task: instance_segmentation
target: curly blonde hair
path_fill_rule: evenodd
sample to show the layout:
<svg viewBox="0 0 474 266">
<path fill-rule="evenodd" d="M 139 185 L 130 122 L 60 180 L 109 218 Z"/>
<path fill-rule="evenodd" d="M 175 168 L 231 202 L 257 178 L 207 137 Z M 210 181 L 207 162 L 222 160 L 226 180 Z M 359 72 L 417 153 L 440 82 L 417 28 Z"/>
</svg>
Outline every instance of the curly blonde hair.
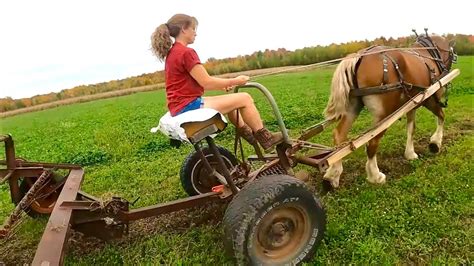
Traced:
<svg viewBox="0 0 474 266">
<path fill-rule="evenodd" d="M 176 14 L 169 19 L 167 23 L 162 24 L 157 27 L 151 36 L 151 49 L 154 55 L 157 56 L 160 61 L 164 61 L 168 53 L 171 48 L 173 43 L 171 37 L 176 38 L 179 34 L 182 29 L 186 29 L 192 26 L 197 26 L 198 22 L 196 18 L 188 15 L 182 14 Z"/>
</svg>

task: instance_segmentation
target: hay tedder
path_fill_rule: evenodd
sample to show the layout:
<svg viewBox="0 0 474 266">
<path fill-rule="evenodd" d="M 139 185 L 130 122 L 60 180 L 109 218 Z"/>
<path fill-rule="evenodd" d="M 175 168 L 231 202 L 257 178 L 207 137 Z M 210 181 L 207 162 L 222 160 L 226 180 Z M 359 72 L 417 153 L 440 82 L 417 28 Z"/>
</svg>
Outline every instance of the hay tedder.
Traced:
<svg viewBox="0 0 474 266">
<path fill-rule="evenodd" d="M 188 138 L 196 149 L 184 160 L 180 175 L 182 184 L 189 197 L 146 207 L 131 209 L 128 201 L 118 196 L 104 202 L 80 190 L 85 172 L 80 165 L 30 162 L 16 157 L 13 139 L 11 135 L 1 135 L 0 140 L 5 144 L 5 160 L 1 162 L 4 166 L 0 171 L 0 183 L 8 183 L 12 201 L 16 206 L 0 229 L 0 237 L 9 237 L 24 213 L 34 217 L 45 214 L 50 216 L 33 261 L 33 265 L 61 265 L 63 261 L 70 229 L 105 240 L 118 238 L 127 233 L 131 222 L 204 204 L 214 201 L 230 201 L 223 218 L 224 235 L 223 240 L 226 250 L 241 264 L 297 264 L 312 257 L 323 237 L 326 223 L 325 212 L 319 200 L 302 181 L 294 177 L 293 168 L 300 163 L 316 167 L 323 172 L 331 165 L 366 143 L 459 74 L 459 70 L 454 70 L 439 81 L 417 95 L 394 113 L 358 137 L 335 148 L 309 142 L 309 139 L 323 131 L 332 121 L 324 121 L 307 129 L 296 139 L 290 139 L 280 112 L 270 92 L 261 84 L 249 83 L 236 89 L 255 87 L 266 96 L 270 103 L 285 141 L 277 146 L 274 154 L 264 154 L 255 146 L 256 154 L 240 161 L 227 149 L 217 146 L 211 136 L 225 129 L 226 124 L 219 115 L 202 122 L 190 122 L 182 125 Z M 236 138 L 236 148 L 241 139 Z"/>
</svg>

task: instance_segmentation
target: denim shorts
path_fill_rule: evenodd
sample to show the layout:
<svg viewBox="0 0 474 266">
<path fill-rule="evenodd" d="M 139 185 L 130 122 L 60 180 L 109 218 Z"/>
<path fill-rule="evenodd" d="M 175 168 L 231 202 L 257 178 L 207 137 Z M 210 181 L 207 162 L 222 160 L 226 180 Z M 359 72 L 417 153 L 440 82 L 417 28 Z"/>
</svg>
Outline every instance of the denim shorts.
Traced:
<svg viewBox="0 0 474 266">
<path fill-rule="evenodd" d="M 194 110 L 202 108 L 202 107 L 204 104 L 202 97 L 199 97 L 197 98 L 188 104 L 181 110 L 177 113 L 175 114 L 178 115 L 184 113 L 188 111 Z"/>
</svg>

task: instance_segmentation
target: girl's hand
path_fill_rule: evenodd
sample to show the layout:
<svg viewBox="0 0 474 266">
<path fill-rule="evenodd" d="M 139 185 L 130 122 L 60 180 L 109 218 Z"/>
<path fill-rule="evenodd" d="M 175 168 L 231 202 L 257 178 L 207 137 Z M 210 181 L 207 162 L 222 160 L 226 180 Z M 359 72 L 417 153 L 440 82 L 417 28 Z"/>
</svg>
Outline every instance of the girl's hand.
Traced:
<svg viewBox="0 0 474 266">
<path fill-rule="evenodd" d="M 233 84 L 224 88 L 225 91 L 227 92 L 231 91 L 236 87 L 234 86 L 242 85 L 246 84 L 248 82 L 249 78 L 249 76 L 244 75 L 240 75 L 240 76 L 233 78 L 229 80 L 229 84 Z"/>
<path fill-rule="evenodd" d="M 243 85 L 247 83 L 249 79 L 249 76 L 243 75 L 241 75 L 235 78 L 237 84 L 235 85 Z"/>
</svg>

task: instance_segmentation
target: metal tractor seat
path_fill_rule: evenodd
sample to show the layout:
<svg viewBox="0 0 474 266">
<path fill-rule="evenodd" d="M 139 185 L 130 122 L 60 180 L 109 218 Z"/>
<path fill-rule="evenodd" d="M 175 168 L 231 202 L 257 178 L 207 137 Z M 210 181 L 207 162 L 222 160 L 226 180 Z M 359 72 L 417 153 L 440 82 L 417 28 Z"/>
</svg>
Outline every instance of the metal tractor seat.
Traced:
<svg viewBox="0 0 474 266">
<path fill-rule="evenodd" d="M 206 137 L 223 131 L 227 127 L 227 123 L 223 121 L 220 114 L 217 114 L 209 119 L 203 121 L 195 122 L 187 122 L 182 124 L 181 126 L 185 131 L 187 137 L 193 144 L 198 142 Z"/>
<path fill-rule="evenodd" d="M 179 115 L 172 117 L 168 111 L 164 116 L 160 118 L 159 125 L 150 131 L 154 133 L 158 131 L 158 130 L 172 139 L 194 144 L 209 136 L 213 137 L 218 133 L 223 131 L 227 125 L 227 121 L 225 117 L 216 110 L 208 108 L 203 108 L 195 110 L 189 111 Z"/>
</svg>

